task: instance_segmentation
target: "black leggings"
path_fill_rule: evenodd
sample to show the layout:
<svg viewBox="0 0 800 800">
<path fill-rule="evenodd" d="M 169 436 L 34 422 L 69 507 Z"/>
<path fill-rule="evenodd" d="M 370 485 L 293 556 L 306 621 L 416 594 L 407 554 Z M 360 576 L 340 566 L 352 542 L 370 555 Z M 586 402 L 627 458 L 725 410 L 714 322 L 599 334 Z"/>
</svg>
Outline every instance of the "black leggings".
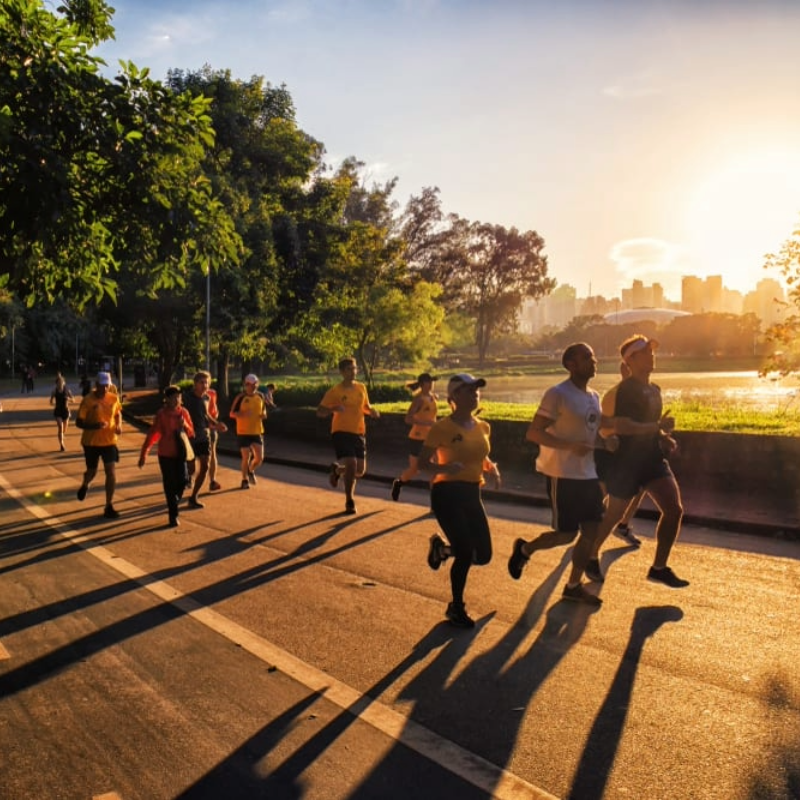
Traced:
<svg viewBox="0 0 800 800">
<path fill-rule="evenodd" d="M 167 503 L 169 517 L 172 521 L 178 517 L 178 504 L 186 487 L 187 479 L 187 465 L 183 459 L 158 456 L 158 460 L 162 476 L 162 484 Z"/>
<path fill-rule="evenodd" d="M 453 559 L 450 575 L 452 595 L 454 603 L 462 603 L 468 573 L 472 564 L 484 565 L 490 562 L 492 555 L 491 536 L 484 506 L 482 502 L 480 485 L 475 483 L 453 481 L 434 483 L 431 490 L 431 506 L 439 525 L 450 543 Z"/>
</svg>

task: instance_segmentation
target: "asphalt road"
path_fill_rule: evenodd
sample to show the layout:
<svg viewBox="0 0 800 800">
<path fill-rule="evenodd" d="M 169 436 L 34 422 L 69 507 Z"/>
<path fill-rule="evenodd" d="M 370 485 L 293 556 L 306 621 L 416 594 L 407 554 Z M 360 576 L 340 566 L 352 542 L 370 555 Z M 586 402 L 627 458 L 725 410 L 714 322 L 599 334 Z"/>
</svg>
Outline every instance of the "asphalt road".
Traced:
<svg viewBox="0 0 800 800">
<path fill-rule="evenodd" d="M 800 798 L 800 544 L 687 527 L 673 557 L 673 567 L 692 584 L 677 591 L 644 580 L 654 549 L 651 523 L 639 524 L 646 540 L 639 552 L 610 541 L 603 558 L 608 581 L 594 586 L 605 602 L 598 612 L 559 600 L 570 553 L 563 548 L 535 554 L 519 583 L 508 578 L 506 563 L 514 538 L 545 530 L 543 509 L 489 504 L 496 558 L 470 574 L 466 603 L 479 622 L 474 632 L 452 629 L 442 619 L 449 592 L 447 570 L 431 571 L 425 563 L 427 537 L 435 528 L 423 490 L 405 490 L 400 504 L 387 501 L 385 484 L 361 482 L 357 516 L 343 516 L 343 495 L 330 489 L 323 473 L 267 464 L 251 490 L 230 489 L 204 497 L 205 509 L 183 512 L 179 531 L 168 529 L 157 464 L 135 467 L 142 434 L 130 428 L 123 437 L 117 502 L 121 520 L 103 519 L 102 480 L 96 480 L 83 504 L 74 498 L 84 468 L 76 429 L 69 432 L 67 453 L 56 450 L 55 425 L 43 397 L 7 397 L 0 423 L 0 796 L 5 800 L 36 798 L 279 798 L 720 798 Z M 239 486 L 231 461 L 219 477 L 225 486 Z"/>
</svg>

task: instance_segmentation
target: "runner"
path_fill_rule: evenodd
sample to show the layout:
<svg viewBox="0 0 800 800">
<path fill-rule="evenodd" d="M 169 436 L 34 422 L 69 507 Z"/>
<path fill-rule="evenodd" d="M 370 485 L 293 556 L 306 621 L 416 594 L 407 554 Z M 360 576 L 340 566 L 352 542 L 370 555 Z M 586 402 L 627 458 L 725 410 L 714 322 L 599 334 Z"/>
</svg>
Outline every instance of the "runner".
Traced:
<svg viewBox="0 0 800 800">
<path fill-rule="evenodd" d="M 331 417 L 331 431 L 336 460 L 330 464 L 329 480 L 332 487 L 337 488 L 340 477 L 344 476 L 344 488 L 346 496 L 345 513 L 350 514 L 357 513 L 354 497 L 357 479 L 363 476 L 366 470 L 366 434 L 365 415 L 378 419 L 380 413 L 370 405 L 366 386 L 355 380 L 357 369 L 355 358 L 341 358 L 338 367 L 343 380 L 326 392 L 317 409 L 317 416 L 321 418 Z"/>
<path fill-rule="evenodd" d="M 609 496 L 607 510 L 597 536 L 592 556 L 597 563 L 597 573 L 589 577 L 601 581 L 605 578 L 599 568 L 599 551 L 604 541 L 622 517 L 630 501 L 643 489 L 649 493 L 661 513 L 656 528 L 657 547 L 653 563 L 646 576 L 649 580 L 663 583 L 672 588 L 681 588 L 689 585 L 688 581 L 678 577 L 667 564 L 673 546 L 679 534 L 683 513 L 679 486 L 665 457 L 673 452 L 677 446 L 672 436 L 675 421 L 663 408 L 660 388 L 649 380 L 655 366 L 655 354 L 659 342 L 638 334 L 625 340 L 620 347 L 621 356 L 631 370 L 631 375 L 620 383 L 616 396 L 612 430 L 619 436 L 620 444 L 615 458 L 610 461 L 606 479 Z"/>
<path fill-rule="evenodd" d="M 244 378 L 244 391 L 237 395 L 231 406 L 230 417 L 236 421 L 237 438 L 241 456 L 241 489 L 248 489 L 257 483 L 255 471 L 263 461 L 263 424 L 267 414 L 267 406 L 263 395 L 257 389 L 259 380 L 257 376 L 251 373 Z"/>
<path fill-rule="evenodd" d="M 407 388 L 414 393 L 413 400 L 405 418 L 405 424 L 412 426 L 408 436 L 408 468 L 392 483 L 391 496 L 393 501 L 398 501 L 402 486 L 410 481 L 419 471 L 418 457 L 427 435 L 436 420 L 437 414 L 437 397 L 433 392 L 433 384 L 438 379 L 427 373 L 422 373 L 417 377 L 416 381 L 406 384 Z"/>
<path fill-rule="evenodd" d="M 228 430 L 227 425 L 219 420 L 219 414 L 216 390 L 210 388 L 206 391 L 209 397 L 208 412 L 210 419 L 217 423 L 209 430 L 209 464 L 208 468 L 209 488 L 210 491 L 217 491 L 221 489 L 221 485 L 216 479 L 217 469 L 218 465 L 217 458 L 217 446 L 219 433 L 223 433 Z"/>
<path fill-rule="evenodd" d="M 196 436 L 190 413 L 182 406 L 182 397 L 180 387 L 172 384 L 164 390 L 164 405 L 156 414 L 142 446 L 138 463 L 139 469 L 144 466 L 150 449 L 154 443 L 158 443 L 158 458 L 164 492 L 167 504 L 169 527 L 179 527 L 179 504 L 187 484 L 187 462 L 179 446 L 178 435 L 182 430 L 186 432 L 190 439 Z"/>
<path fill-rule="evenodd" d="M 119 518 L 119 512 L 113 507 L 113 499 L 116 483 L 116 464 L 119 460 L 119 453 L 117 443 L 122 431 L 122 414 L 118 395 L 110 390 L 112 383 L 110 374 L 106 372 L 98 372 L 94 390 L 84 397 L 79 408 L 75 425 L 82 430 L 81 444 L 84 450 L 86 468 L 81 485 L 77 492 L 77 500 L 84 501 L 90 484 L 96 474 L 100 459 L 103 461 L 105 476 L 105 502 L 104 516 L 112 519 Z"/>
<path fill-rule="evenodd" d="M 419 467 L 433 473 L 431 501 L 433 511 L 447 541 L 437 533 L 431 535 L 427 562 L 434 571 L 449 557 L 453 556 L 450 578 L 452 599 L 444 613 L 451 624 L 458 627 L 471 628 L 476 624 L 466 611 L 464 595 L 468 574 L 473 564 L 484 565 L 491 561 L 492 553 L 491 533 L 481 495 L 485 471 L 493 475 L 496 487 L 500 486 L 500 475 L 497 465 L 489 459 L 491 430 L 488 422 L 476 418 L 481 387 L 486 385 L 486 380 L 464 373 L 453 376 L 448 382 L 447 399 L 453 409 L 451 415 L 436 422 L 430 429 L 418 458 Z"/>
<path fill-rule="evenodd" d="M 211 375 L 205 371 L 199 371 L 194 376 L 192 389 L 183 394 L 182 405 L 191 417 L 194 434 L 192 441 L 195 458 L 187 464 L 188 470 L 187 488 L 191 489 L 187 507 L 195 509 L 203 508 L 203 504 L 197 499 L 208 472 L 211 452 L 211 444 L 210 435 L 212 430 L 219 429 L 221 425 L 211 414 L 211 397 L 209 393 Z M 200 466 L 195 478 L 196 465 L 198 461 Z"/>
<path fill-rule="evenodd" d="M 73 400 L 73 396 L 64 379 L 60 372 L 56 375 L 55 385 L 50 397 L 50 404 L 55 405 L 54 414 L 57 424 L 57 434 L 60 451 L 65 451 L 65 435 L 67 430 L 70 417 L 69 405 Z"/>
<path fill-rule="evenodd" d="M 517 538 L 507 567 L 512 579 L 518 579 L 533 552 L 571 543 L 579 535 L 573 552 L 571 573 L 563 591 L 563 598 L 599 607 L 603 601 L 587 590 L 581 581 L 604 510 L 603 493 L 595 466 L 594 451 L 597 444 L 604 442 L 599 437 L 601 414 L 599 395 L 587 386 L 596 373 L 597 361 L 591 347 L 584 343 L 573 343 L 565 349 L 562 356 L 562 364 L 569 372 L 569 378 L 546 391 L 527 432 L 527 439 L 539 445 L 540 451 L 536 463 L 537 470 L 546 476 L 547 491 L 552 507 L 552 529 L 529 541 Z"/>
</svg>

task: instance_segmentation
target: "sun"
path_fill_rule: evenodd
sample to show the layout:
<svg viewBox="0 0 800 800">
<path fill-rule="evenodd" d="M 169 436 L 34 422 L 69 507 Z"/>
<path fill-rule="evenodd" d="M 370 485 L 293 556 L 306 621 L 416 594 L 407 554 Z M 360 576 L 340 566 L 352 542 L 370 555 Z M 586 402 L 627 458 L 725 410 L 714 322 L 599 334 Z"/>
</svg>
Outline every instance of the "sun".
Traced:
<svg viewBox="0 0 800 800">
<path fill-rule="evenodd" d="M 800 151 L 782 151 L 773 150 L 749 153 L 730 160 L 720 169 L 704 178 L 696 187 L 687 206 L 685 224 L 688 253 L 695 275 L 722 275 L 726 287 L 746 292 L 752 290 L 758 281 L 769 276 L 763 268 L 765 254 L 777 251 L 794 229 L 800 216 Z"/>
</svg>

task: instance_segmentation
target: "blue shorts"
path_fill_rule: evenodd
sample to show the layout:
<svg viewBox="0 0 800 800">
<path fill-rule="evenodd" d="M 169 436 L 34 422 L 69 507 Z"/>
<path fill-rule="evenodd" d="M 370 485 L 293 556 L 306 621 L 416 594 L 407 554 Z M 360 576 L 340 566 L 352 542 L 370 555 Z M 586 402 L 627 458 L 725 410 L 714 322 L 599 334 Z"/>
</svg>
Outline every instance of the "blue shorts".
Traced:
<svg viewBox="0 0 800 800">
<path fill-rule="evenodd" d="M 112 463 L 117 463 L 119 460 L 119 451 L 116 445 L 104 446 L 88 446 L 84 445 L 83 448 L 87 469 L 96 469 L 101 458 L 105 465 Z"/>
<path fill-rule="evenodd" d="M 548 494 L 552 507 L 552 527 L 556 532 L 577 533 L 585 522 L 601 522 L 604 512 L 604 499 L 600 481 L 596 479 L 578 479 L 560 478 L 547 476 L 546 481 Z"/>
<path fill-rule="evenodd" d="M 339 431 L 332 434 L 332 439 L 334 446 L 336 458 L 354 458 L 362 460 L 366 459 L 366 437 L 362 435 Z"/>
</svg>

